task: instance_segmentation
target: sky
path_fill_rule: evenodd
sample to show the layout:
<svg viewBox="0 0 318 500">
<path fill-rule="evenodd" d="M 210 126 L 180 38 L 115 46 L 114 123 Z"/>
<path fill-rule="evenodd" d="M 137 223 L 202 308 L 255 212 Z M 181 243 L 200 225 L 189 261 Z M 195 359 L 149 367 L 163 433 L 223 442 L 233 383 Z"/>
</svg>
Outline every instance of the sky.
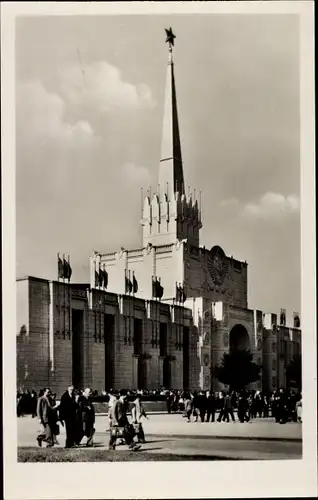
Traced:
<svg viewBox="0 0 318 500">
<path fill-rule="evenodd" d="M 281 307 L 287 309 L 287 318 L 295 311 L 300 312 L 300 132 L 299 103 L 299 27 L 296 15 L 212 14 L 208 15 L 140 16 L 55 16 L 19 18 L 16 24 L 16 187 L 17 277 L 29 275 L 50 279 L 57 278 L 57 252 L 70 254 L 74 282 L 89 282 L 89 257 L 95 249 L 101 253 L 141 247 L 141 187 L 157 186 L 160 155 L 162 119 L 168 51 L 164 29 L 171 26 L 176 36 L 174 54 L 176 84 L 185 185 L 203 192 L 203 225 L 199 243 L 209 249 L 219 244 L 229 256 L 248 262 L 248 306 L 268 312 L 279 312 Z"/>
</svg>

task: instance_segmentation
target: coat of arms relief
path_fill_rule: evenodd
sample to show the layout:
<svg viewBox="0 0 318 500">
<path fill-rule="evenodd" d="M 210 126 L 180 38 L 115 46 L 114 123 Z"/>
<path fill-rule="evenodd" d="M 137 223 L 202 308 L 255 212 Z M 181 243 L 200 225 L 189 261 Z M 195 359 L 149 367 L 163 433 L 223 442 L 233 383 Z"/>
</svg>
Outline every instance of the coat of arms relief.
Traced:
<svg viewBox="0 0 318 500">
<path fill-rule="evenodd" d="M 216 246 L 211 249 L 208 260 L 208 268 L 214 284 L 218 287 L 221 287 L 228 271 L 228 265 L 226 257 L 224 251 L 218 246 Z"/>
</svg>

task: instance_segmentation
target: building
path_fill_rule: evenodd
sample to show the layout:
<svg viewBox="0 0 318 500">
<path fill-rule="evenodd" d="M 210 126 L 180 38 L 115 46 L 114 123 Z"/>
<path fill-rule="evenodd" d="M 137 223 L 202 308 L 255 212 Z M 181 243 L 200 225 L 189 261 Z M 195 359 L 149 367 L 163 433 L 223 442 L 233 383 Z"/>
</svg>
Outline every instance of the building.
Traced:
<svg viewBox="0 0 318 500">
<path fill-rule="evenodd" d="M 263 365 L 262 380 L 254 386 L 268 391 L 285 385 L 286 365 L 293 355 L 300 352 L 301 336 L 299 314 L 294 314 L 294 327 L 288 328 L 285 324 L 286 312 L 282 310 L 279 325 L 276 315 L 248 309 L 247 290 L 247 264 L 226 255 L 220 246 L 214 246 L 209 250 L 200 246 L 200 230 L 202 226 L 200 195 L 185 191 L 172 49 L 173 43 L 172 32 L 168 30 L 169 53 L 164 110 L 158 192 L 147 194 L 144 201 L 142 220 L 142 240 L 140 248 L 103 254 L 94 251 L 90 259 L 90 281 L 80 285 L 62 281 L 52 281 L 29 277 L 17 280 L 17 351 L 18 387 L 38 389 L 48 385 L 59 394 L 72 382 L 77 387 L 90 386 L 97 390 L 122 387 L 156 389 L 160 387 L 202 389 L 220 389 L 220 384 L 213 376 L 213 368 L 221 363 L 223 354 L 234 348 L 251 350 L 256 362 Z"/>
</svg>

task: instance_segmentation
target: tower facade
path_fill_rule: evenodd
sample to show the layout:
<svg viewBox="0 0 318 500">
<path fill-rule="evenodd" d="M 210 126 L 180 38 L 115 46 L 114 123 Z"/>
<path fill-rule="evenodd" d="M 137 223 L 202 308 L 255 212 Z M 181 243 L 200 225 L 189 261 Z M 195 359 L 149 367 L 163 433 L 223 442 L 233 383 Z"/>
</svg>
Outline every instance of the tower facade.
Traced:
<svg viewBox="0 0 318 500">
<path fill-rule="evenodd" d="M 190 193 L 186 194 L 185 189 L 177 104 L 173 57 L 172 53 L 173 41 L 174 34 L 167 32 L 167 42 L 169 42 L 169 51 L 167 71 L 163 120 L 160 164 L 159 168 L 158 191 L 153 194 L 147 193 L 144 202 L 141 224 L 143 228 L 143 248 L 150 244 L 154 246 L 171 244 L 177 241 L 186 240 L 193 245 L 199 246 L 199 231 L 202 226 L 201 221 L 200 208 L 198 202 Z"/>
</svg>

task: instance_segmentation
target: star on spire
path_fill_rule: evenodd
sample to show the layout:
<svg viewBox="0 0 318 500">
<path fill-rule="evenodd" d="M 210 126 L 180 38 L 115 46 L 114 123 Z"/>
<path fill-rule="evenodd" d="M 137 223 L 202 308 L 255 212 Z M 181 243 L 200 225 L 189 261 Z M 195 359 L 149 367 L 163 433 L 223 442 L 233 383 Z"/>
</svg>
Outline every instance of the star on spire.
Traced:
<svg viewBox="0 0 318 500">
<path fill-rule="evenodd" d="M 177 37 L 173 34 L 171 26 L 170 29 L 165 29 L 167 37 L 166 39 L 166 43 L 169 43 L 169 48 L 171 51 L 171 47 L 174 46 L 174 39 Z"/>
</svg>

